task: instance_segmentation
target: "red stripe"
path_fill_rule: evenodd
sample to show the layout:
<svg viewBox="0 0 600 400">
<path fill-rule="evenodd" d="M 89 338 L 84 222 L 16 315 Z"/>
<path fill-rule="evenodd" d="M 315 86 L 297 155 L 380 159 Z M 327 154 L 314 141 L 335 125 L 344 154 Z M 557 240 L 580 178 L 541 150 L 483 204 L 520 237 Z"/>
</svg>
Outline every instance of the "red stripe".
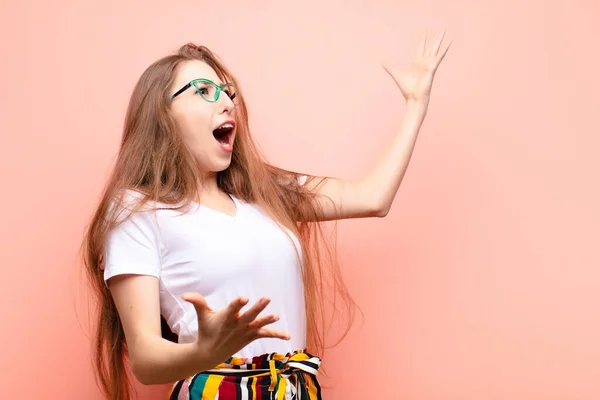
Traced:
<svg viewBox="0 0 600 400">
<path fill-rule="evenodd" d="M 255 398 L 259 400 L 262 400 L 263 390 L 262 383 L 263 385 L 263 377 L 256 377 L 256 384 L 255 386 L 256 390 L 256 394 Z"/>
<path fill-rule="evenodd" d="M 266 400 L 271 400 L 271 395 L 275 392 L 271 392 L 270 393 L 269 388 L 271 381 L 271 377 L 269 376 L 264 376 L 260 378 L 261 388 L 261 395 L 262 396 L 257 399 Z"/>
<path fill-rule="evenodd" d="M 218 392 L 220 400 L 221 399 L 234 400 L 238 399 L 236 391 L 236 376 L 225 376 L 219 386 Z"/>
</svg>

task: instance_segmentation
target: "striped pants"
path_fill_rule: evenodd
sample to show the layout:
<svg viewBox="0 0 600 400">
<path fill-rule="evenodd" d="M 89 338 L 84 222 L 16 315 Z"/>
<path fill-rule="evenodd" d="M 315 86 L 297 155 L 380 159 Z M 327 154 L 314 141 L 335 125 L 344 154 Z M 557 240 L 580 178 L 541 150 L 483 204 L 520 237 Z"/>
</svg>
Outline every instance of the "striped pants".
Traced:
<svg viewBox="0 0 600 400">
<path fill-rule="evenodd" d="M 317 374 L 321 360 L 317 357 L 310 355 L 301 349 L 292 353 L 285 355 L 274 353 L 251 358 L 239 358 L 233 357 L 215 368 L 180 381 L 175 384 L 168 395 L 168 400 L 322 400 L 320 386 L 317 380 Z"/>
</svg>

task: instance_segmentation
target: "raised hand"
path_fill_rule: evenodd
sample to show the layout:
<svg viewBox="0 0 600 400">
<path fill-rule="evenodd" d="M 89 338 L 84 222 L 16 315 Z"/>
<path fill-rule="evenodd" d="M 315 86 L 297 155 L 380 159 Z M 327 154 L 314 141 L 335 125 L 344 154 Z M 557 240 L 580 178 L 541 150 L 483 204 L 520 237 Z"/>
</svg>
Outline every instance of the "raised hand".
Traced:
<svg viewBox="0 0 600 400">
<path fill-rule="evenodd" d="M 259 316 L 271 300 L 262 297 L 248 310 L 240 314 L 241 309 L 248 303 L 248 299 L 244 297 L 239 297 L 234 300 L 224 309 L 216 311 L 209 307 L 204 297 L 197 293 L 183 293 L 182 299 L 194 305 L 198 319 L 198 337 L 196 342 L 199 351 L 210 355 L 210 359 L 214 361 L 215 366 L 224 361 L 253 341 L 260 338 L 278 338 L 284 340 L 290 340 L 289 334 L 275 329 L 266 328 L 266 326 L 277 321 L 279 317 L 275 315 Z"/>
<path fill-rule="evenodd" d="M 393 68 L 383 65 L 383 67 L 386 71 L 394 80 L 407 101 L 411 101 L 428 102 L 430 95 L 435 74 L 439 66 L 450 48 L 452 41 L 448 42 L 442 46 L 446 31 L 444 30 L 438 34 L 436 39 L 433 44 L 427 45 L 427 33 L 423 34 L 414 59 L 410 68 L 406 69 L 401 69 Z"/>
</svg>

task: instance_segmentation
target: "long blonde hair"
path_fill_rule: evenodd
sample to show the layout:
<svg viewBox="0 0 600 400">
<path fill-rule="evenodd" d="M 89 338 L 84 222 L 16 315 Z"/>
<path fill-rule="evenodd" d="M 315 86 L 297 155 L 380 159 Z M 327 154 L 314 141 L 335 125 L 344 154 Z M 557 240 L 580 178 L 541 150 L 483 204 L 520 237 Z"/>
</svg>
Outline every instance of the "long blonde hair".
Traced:
<svg viewBox="0 0 600 400">
<path fill-rule="evenodd" d="M 261 155 L 249 131 L 247 109 L 240 86 L 234 77 L 214 53 L 204 46 L 186 44 L 175 54 L 167 56 L 155 62 L 145 70 L 133 90 L 126 115 L 122 139 L 116 163 L 87 231 L 82 246 L 84 265 L 98 305 L 98 312 L 93 357 L 96 377 L 105 396 L 110 399 L 131 400 L 131 383 L 126 365 L 127 349 L 124 333 L 114 302 L 104 283 L 102 261 L 103 245 L 108 233 L 122 221 L 110 212 L 112 202 L 121 197 L 126 190 L 133 189 L 143 194 L 139 207 L 152 202 L 187 207 L 199 192 L 199 173 L 194 156 L 184 144 L 169 110 L 169 91 L 179 66 L 186 61 L 199 60 L 211 66 L 222 80 L 234 83 L 238 97 L 235 114 L 237 125 L 237 136 L 230 167 L 216 175 L 218 186 L 224 191 L 264 209 L 279 225 L 288 229 L 299 238 L 301 244 L 307 319 L 308 350 L 314 354 L 321 354 L 325 347 L 325 322 L 324 295 L 336 294 L 332 299 L 341 298 L 346 311 L 347 324 L 340 340 L 346 335 L 353 321 L 355 305 L 345 286 L 334 256 L 335 242 L 326 239 L 319 218 L 321 211 L 314 193 L 299 184 L 297 175 L 268 164 Z"/>
</svg>

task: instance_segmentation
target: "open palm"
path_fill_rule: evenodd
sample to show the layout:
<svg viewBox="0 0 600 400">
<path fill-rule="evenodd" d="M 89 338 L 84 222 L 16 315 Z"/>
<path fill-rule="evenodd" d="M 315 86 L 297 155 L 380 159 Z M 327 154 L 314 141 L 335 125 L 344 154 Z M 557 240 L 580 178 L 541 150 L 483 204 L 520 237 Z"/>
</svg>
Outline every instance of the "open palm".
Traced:
<svg viewBox="0 0 600 400">
<path fill-rule="evenodd" d="M 406 100 L 428 101 L 431 91 L 434 77 L 438 68 L 448 51 L 451 45 L 451 41 L 442 46 L 446 31 L 444 30 L 439 33 L 435 42 L 431 45 L 427 45 L 427 33 L 423 34 L 414 59 L 410 68 L 403 70 L 393 68 L 383 65 L 383 67 L 389 75 L 393 78 Z"/>
</svg>

